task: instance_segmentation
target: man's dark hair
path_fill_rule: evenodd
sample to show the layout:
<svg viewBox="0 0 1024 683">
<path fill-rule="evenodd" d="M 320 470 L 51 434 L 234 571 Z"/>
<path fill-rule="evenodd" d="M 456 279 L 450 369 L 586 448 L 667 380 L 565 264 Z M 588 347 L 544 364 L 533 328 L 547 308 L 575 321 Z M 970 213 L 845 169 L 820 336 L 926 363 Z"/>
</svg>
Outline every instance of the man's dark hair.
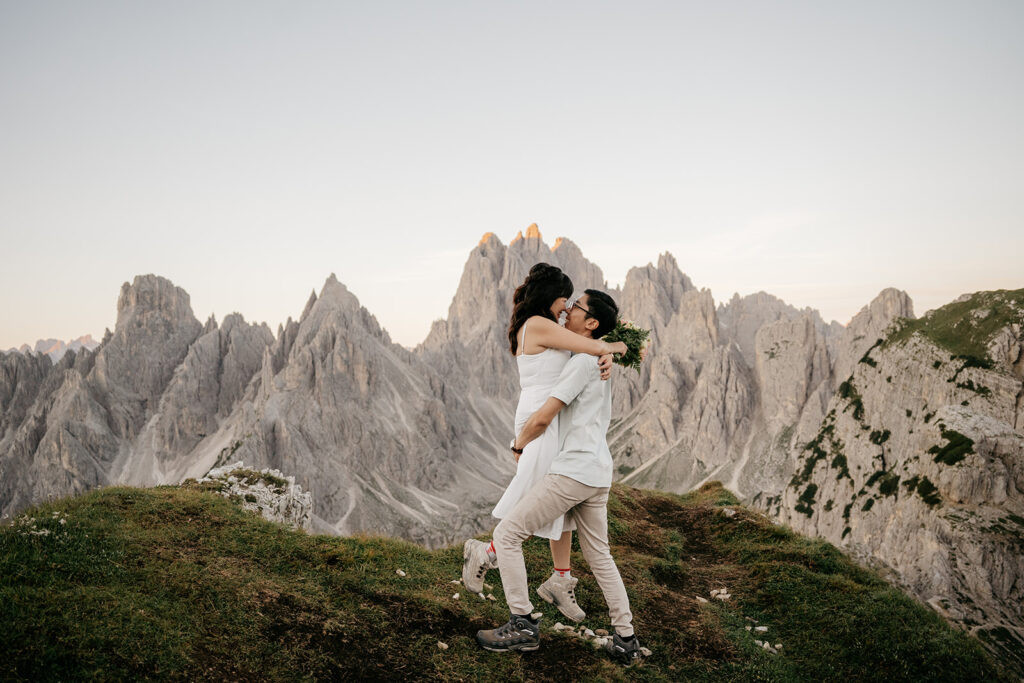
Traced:
<svg viewBox="0 0 1024 683">
<path fill-rule="evenodd" d="M 585 292 L 588 296 L 588 305 L 590 316 L 596 319 L 600 325 L 592 332 L 592 337 L 598 339 L 609 333 L 615 328 L 618 318 L 618 307 L 614 300 L 604 292 L 588 288 Z"/>
</svg>

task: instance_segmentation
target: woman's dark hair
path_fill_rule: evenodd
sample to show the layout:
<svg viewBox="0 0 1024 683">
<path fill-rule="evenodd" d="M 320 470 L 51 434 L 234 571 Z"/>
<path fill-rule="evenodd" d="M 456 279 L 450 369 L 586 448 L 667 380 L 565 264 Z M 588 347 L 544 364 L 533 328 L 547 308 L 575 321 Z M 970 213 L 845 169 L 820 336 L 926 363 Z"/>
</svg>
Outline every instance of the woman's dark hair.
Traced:
<svg viewBox="0 0 1024 683">
<path fill-rule="evenodd" d="M 584 292 L 588 295 L 587 304 L 590 311 L 589 315 L 598 321 L 599 325 L 592 333 L 593 339 L 599 339 L 613 330 L 617 324 L 618 316 L 618 307 L 614 300 L 607 294 L 598 290 L 588 289 Z"/>
<path fill-rule="evenodd" d="M 553 302 L 558 298 L 572 296 L 573 286 L 570 278 L 559 268 L 546 263 L 537 263 L 531 269 L 523 284 L 516 289 L 513 296 L 513 308 L 508 333 L 512 355 L 517 354 L 518 344 L 517 333 L 526 320 L 535 315 L 540 315 L 552 320 L 556 320 L 550 309 Z"/>
</svg>

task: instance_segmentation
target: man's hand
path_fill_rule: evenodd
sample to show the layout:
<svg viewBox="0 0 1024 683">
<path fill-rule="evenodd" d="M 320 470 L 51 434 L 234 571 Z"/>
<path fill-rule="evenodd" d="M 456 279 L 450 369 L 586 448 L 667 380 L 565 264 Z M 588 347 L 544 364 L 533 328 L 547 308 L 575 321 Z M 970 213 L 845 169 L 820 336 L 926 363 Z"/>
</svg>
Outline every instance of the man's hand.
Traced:
<svg viewBox="0 0 1024 683">
<path fill-rule="evenodd" d="M 601 379 L 606 380 L 610 378 L 611 370 L 613 363 L 613 354 L 606 354 L 599 357 L 598 363 Z"/>
<path fill-rule="evenodd" d="M 515 443 L 517 447 L 525 449 L 528 444 L 538 437 L 543 434 L 554 418 L 565 405 L 557 398 L 549 397 L 543 405 L 528 419 L 520 433 L 516 436 Z M 513 452 L 518 463 L 519 456 Z"/>
</svg>

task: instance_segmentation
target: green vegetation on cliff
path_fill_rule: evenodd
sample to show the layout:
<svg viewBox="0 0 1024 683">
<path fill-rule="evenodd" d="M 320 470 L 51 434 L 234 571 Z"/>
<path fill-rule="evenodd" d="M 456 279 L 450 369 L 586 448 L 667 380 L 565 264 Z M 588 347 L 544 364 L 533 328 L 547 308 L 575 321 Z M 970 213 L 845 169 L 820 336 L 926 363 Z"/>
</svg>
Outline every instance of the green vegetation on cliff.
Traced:
<svg viewBox="0 0 1024 683">
<path fill-rule="evenodd" d="M 683 497 L 615 485 L 609 506 L 612 549 L 629 591 L 639 638 L 654 654 L 632 669 L 620 669 L 579 639 L 549 630 L 562 616 L 545 603 L 541 650 L 521 655 L 488 653 L 475 646 L 474 631 L 500 624 L 507 618 L 497 571 L 487 577 L 497 601 L 482 600 L 450 582 L 460 576 L 461 547 L 432 551 L 393 538 L 313 536 L 265 521 L 223 497 L 197 487 L 109 488 L 39 506 L 0 531 L 0 638 L 6 680 L 160 679 L 269 680 L 728 680 L 817 681 L 822 680 L 953 681 L 1008 680 L 976 640 L 948 626 L 941 618 L 824 542 L 804 538 L 743 507 L 716 482 Z M 578 551 L 572 556 L 589 628 L 609 628 L 602 596 Z M 525 549 L 533 588 L 551 571 L 546 542 L 531 538 Z M 754 643 L 755 637 L 784 645 L 779 655 L 767 652 Z M 727 587 L 731 599 L 712 600 L 710 590 Z M 752 629 L 754 621 L 769 628 L 764 636 Z"/>
<path fill-rule="evenodd" d="M 958 366 L 957 375 L 965 367 L 991 367 L 991 361 L 988 357 L 987 345 L 995 333 L 1012 323 L 1024 324 L 1024 289 L 976 292 L 965 300 L 948 304 L 932 311 L 926 316 L 914 320 L 901 319 L 885 341 L 882 347 L 902 342 L 917 333 L 951 353 Z"/>
</svg>

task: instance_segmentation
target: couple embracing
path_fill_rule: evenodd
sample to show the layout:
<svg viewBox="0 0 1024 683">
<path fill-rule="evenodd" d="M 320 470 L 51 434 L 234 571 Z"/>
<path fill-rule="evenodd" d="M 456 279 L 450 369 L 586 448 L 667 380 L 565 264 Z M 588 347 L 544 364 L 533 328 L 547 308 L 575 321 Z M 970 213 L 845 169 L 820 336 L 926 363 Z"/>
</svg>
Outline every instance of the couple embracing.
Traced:
<svg viewBox="0 0 1024 683">
<path fill-rule="evenodd" d="M 629 665 L 639 657 L 640 646 L 633 632 L 632 617 L 625 588 L 609 549 L 607 534 L 607 500 L 612 478 L 612 461 L 606 439 L 611 413 L 610 373 L 613 354 L 627 353 L 624 342 L 608 343 L 600 339 L 617 326 L 618 307 L 608 294 L 593 289 L 572 300 L 572 282 L 559 268 L 539 262 L 515 291 L 508 339 L 519 369 L 521 394 L 515 417 L 515 437 L 509 447 L 517 462 L 517 473 L 491 514 L 501 519 L 489 544 L 471 538 L 464 545 L 463 582 L 469 592 L 481 593 L 486 571 L 498 567 L 511 615 L 507 623 L 495 629 L 478 631 L 477 642 L 488 651 L 529 651 L 539 649 L 539 619 L 533 621 L 522 544 L 531 534 L 549 539 L 554 569 L 551 577 L 537 588 L 537 594 L 576 622 L 586 615 L 578 605 L 573 591 L 578 579 L 571 576 L 570 555 L 573 529 L 577 532 L 581 550 L 607 602 L 614 633 L 605 646 L 611 657 Z"/>
</svg>

